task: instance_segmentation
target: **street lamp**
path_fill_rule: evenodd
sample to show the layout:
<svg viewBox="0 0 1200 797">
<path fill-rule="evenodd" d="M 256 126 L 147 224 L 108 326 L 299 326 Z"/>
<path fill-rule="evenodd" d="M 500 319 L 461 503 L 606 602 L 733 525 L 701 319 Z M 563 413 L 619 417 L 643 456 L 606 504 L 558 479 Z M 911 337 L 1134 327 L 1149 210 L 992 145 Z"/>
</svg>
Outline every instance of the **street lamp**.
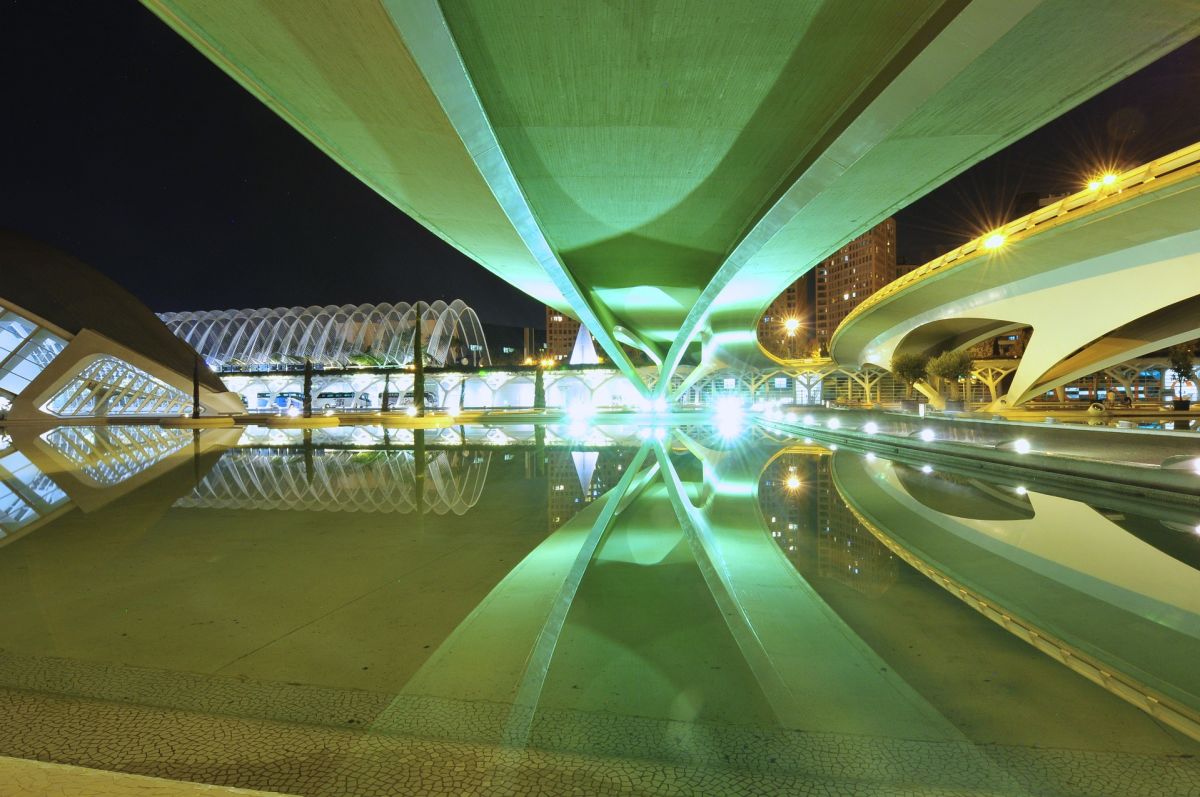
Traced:
<svg viewBox="0 0 1200 797">
<path fill-rule="evenodd" d="M 787 338 L 787 357 L 791 358 L 795 358 L 795 338 L 801 326 L 801 322 L 798 318 L 790 317 L 784 320 L 782 325 Z"/>
</svg>

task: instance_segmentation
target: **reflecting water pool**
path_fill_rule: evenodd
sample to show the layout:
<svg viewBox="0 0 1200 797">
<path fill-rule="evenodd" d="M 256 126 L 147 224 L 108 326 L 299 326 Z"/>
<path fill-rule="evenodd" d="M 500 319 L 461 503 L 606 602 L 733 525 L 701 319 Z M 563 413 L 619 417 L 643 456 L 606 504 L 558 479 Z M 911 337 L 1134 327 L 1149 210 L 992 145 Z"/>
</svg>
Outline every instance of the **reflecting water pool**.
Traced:
<svg viewBox="0 0 1200 797">
<path fill-rule="evenodd" d="M 494 425 L 415 431 L 363 426 L 305 431 L 262 427 L 196 432 L 152 426 L 74 427 L 0 434 L 0 754 L 155 776 L 305 795 L 479 794 L 1192 794 L 1200 790 L 1195 721 L 1200 712 L 1200 516 L 1190 505 L 1064 494 L 1025 474 L 982 478 L 774 437 L 764 430 L 570 423 L 564 426 Z"/>
</svg>

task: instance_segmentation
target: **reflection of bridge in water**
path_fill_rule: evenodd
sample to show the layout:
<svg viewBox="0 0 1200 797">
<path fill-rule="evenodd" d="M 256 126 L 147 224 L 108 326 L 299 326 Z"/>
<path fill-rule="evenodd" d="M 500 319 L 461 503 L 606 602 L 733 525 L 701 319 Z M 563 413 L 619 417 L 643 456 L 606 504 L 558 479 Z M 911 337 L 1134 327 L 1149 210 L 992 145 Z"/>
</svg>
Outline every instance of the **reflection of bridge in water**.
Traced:
<svg viewBox="0 0 1200 797">
<path fill-rule="evenodd" d="M 227 451 L 192 493 L 176 501 L 176 507 L 214 509 L 247 509 L 398 513 L 465 514 L 479 501 L 487 476 L 491 452 L 438 450 L 422 453 L 425 458 L 423 479 L 418 475 L 418 461 L 413 450 L 289 450 L 246 448 Z"/>
</svg>

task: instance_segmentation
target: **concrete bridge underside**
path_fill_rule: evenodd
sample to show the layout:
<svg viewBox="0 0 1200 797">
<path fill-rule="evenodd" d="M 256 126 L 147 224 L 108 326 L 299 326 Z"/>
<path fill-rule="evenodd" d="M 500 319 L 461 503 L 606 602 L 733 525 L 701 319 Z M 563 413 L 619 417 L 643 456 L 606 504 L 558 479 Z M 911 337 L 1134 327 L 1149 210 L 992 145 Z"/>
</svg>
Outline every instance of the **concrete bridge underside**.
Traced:
<svg viewBox="0 0 1200 797">
<path fill-rule="evenodd" d="M 1006 393 L 993 408 L 1014 407 L 1074 380 L 1200 335 L 1200 187 L 1200 144 L 1121 175 L 1110 192 L 1089 197 L 1086 191 L 1009 224 L 1014 231 L 1003 246 L 992 251 L 977 245 L 962 257 L 953 252 L 888 287 L 858 308 L 836 331 L 830 346 L 833 358 L 842 365 L 874 364 L 885 368 L 896 353 L 930 354 L 967 348 L 998 334 L 1028 325 L 1034 330 Z"/>
<path fill-rule="evenodd" d="M 1200 33 L 1200 9 L 1190 0 L 1131 3 L 1120 0 L 924 0 L 867 4 L 849 0 L 798 2 L 664 2 L 630 4 L 406 0 L 222 2 L 218 0 L 143 0 L 150 9 L 340 164 L 451 244 L 509 282 L 588 325 L 616 365 L 637 378 L 621 343 L 643 349 L 670 374 L 682 361 L 724 364 L 761 361 L 753 333 L 759 314 L 779 292 L 831 251 L 959 172 Z"/>
</svg>

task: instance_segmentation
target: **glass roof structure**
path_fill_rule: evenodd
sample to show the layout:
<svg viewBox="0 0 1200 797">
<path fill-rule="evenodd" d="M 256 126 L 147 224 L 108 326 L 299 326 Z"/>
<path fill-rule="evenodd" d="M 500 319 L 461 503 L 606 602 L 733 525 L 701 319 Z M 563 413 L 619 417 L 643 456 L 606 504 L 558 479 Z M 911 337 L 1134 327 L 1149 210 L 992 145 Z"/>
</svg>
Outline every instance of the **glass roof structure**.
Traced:
<svg viewBox="0 0 1200 797">
<path fill-rule="evenodd" d="M 20 313 L 0 307 L 0 413 L 9 409 L 13 400 L 66 347 L 67 341 Z"/>
</svg>

